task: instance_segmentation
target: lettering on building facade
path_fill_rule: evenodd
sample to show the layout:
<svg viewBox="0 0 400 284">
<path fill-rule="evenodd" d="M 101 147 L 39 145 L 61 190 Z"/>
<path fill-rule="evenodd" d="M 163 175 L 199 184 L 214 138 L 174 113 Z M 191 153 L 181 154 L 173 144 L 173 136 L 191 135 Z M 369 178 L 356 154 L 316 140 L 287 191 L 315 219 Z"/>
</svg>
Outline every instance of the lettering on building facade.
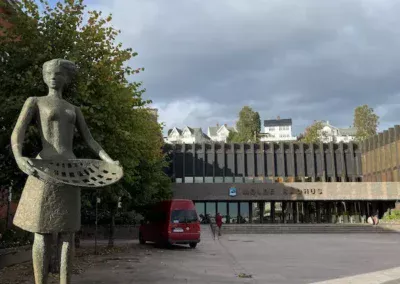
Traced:
<svg viewBox="0 0 400 284">
<path fill-rule="evenodd" d="M 283 194 L 284 196 L 291 195 L 291 196 L 296 195 L 300 196 L 309 195 L 319 195 L 323 194 L 323 192 L 322 188 L 307 188 L 303 189 L 291 188 L 284 188 L 283 190 L 279 190 L 279 192 L 278 193 L 276 189 L 271 188 L 257 189 L 254 188 L 250 189 L 245 189 L 241 190 L 243 196 L 273 196 L 277 194 Z"/>
</svg>

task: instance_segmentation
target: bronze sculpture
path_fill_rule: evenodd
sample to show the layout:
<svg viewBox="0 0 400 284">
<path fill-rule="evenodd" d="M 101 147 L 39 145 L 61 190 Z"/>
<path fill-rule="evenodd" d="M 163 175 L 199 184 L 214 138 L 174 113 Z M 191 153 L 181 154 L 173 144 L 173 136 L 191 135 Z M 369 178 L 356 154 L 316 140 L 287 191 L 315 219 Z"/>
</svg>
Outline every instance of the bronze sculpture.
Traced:
<svg viewBox="0 0 400 284">
<path fill-rule="evenodd" d="M 73 150 L 73 135 L 76 127 L 89 147 L 104 161 L 111 163 L 119 163 L 110 158 L 97 142 L 93 139 L 80 109 L 62 99 L 63 88 L 73 79 L 77 69 L 73 62 L 62 59 L 56 59 L 43 63 L 43 78 L 49 90 L 48 95 L 41 97 L 29 97 L 23 107 L 11 137 L 12 148 L 17 164 L 22 171 L 29 175 L 22 193 L 14 220 L 15 225 L 27 231 L 34 233 L 34 242 L 32 250 L 35 284 L 47 283 L 49 260 L 51 252 L 52 233 L 59 233 L 62 241 L 60 268 L 60 283 L 70 283 L 71 260 L 73 256 L 74 233 L 80 229 L 80 218 L 81 196 L 79 187 L 66 184 L 43 181 L 35 177 L 35 169 L 31 160 L 21 154 L 25 133 L 31 121 L 36 120 L 42 143 L 42 150 L 36 158 L 56 160 L 76 159 Z"/>
</svg>

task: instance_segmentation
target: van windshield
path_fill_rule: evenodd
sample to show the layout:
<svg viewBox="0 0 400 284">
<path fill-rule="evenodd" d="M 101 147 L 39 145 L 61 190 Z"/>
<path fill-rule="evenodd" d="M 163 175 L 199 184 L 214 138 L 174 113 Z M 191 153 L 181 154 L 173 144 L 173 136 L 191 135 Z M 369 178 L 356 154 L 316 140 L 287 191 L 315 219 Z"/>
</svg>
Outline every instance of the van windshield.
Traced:
<svg viewBox="0 0 400 284">
<path fill-rule="evenodd" d="M 174 223 L 190 223 L 197 222 L 198 220 L 197 214 L 195 210 L 173 210 L 171 214 L 171 222 Z"/>
</svg>

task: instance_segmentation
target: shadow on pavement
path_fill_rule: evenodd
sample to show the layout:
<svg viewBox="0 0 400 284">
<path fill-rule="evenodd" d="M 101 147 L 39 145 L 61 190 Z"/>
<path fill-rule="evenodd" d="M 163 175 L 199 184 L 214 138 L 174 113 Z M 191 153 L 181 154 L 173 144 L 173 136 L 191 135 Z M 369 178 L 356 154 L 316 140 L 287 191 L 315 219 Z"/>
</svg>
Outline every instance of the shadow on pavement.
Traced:
<svg viewBox="0 0 400 284">
<path fill-rule="evenodd" d="M 143 248 L 154 249 L 176 250 L 174 251 L 188 251 L 195 250 L 186 245 L 175 245 L 177 244 L 171 245 L 162 245 L 154 243 L 147 243 L 142 245 L 140 244 L 135 245 Z"/>
</svg>

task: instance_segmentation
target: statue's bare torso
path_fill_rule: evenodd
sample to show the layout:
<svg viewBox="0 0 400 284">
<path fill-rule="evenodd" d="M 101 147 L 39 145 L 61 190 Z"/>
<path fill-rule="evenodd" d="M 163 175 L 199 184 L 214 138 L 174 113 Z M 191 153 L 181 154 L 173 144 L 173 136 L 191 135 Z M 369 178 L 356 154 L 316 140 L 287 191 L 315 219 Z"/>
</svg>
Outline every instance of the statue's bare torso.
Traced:
<svg viewBox="0 0 400 284">
<path fill-rule="evenodd" d="M 71 159 L 75 158 L 73 151 L 73 139 L 75 130 L 76 114 L 76 107 L 62 99 L 47 97 L 36 98 L 37 110 L 36 119 L 40 132 L 42 143 L 42 150 L 39 155 L 41 159 Z"/>
</svg>

